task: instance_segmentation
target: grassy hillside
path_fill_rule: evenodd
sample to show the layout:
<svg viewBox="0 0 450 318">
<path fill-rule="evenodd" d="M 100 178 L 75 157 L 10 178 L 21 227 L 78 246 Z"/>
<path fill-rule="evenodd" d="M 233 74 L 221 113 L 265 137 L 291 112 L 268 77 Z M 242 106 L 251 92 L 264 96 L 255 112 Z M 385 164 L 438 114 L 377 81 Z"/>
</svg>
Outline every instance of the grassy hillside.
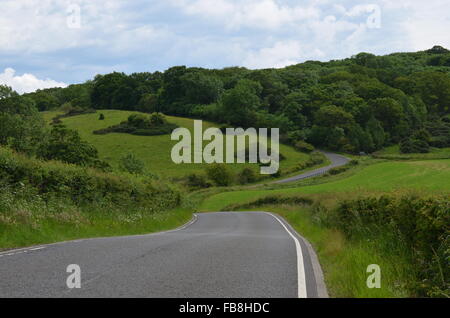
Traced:
<svg viewBox="0 0 450 318">
<path fill-rule="evenodd" d="M 94 135 L 92 131 L 115 125 L 126 120 L 128 116 L 136 112 L 113 110 L 102 110 L 95 113 L 76 116 L 62 119 L 63 122 L 68 128 L 77 130 L 82 138 L 95 146 L 99 152 L 100 158 L 110 163 L 113 167 L 117 168 L 119 160 L 122 156 L 128 153 L 133 153 L 140 159 L 145 162 L 147 168 L 154 173 L 170 177 L 182 177 L 188 174 L 202 171 L 206 166 L 202 164 L 187 164 L 177 165 L 173 163 L 170 156 L 172 147 L 177 143 L 170 140 L 170 135 L 154 136 L 139 136 L 127 134 L 112 133 L 105 135 Z M 296 151 L 291 147 L 284 145 L 280 145 L 280 153 L 287 158 L 281 162 L 281 171 L 293 170 L 300 163 L 308 160 L 309 155 Z M 168 121 L 189 129 L 193 132 L 193 126 L 194 120 L 186 118 L 167 116 Z M 230 167 L 234 172 L 238 172 L 244 168 L 252 166 L 255 170 L 258 165 L 242 164 L 231 164 Z M 59 112 L 44 112 L 44 118 L 49 122 Z M 217 126 L 212 123 L 204 121 L 203 123 L 204 129 Z M 105 120 L 99 120 L 99 113 L 105 114 Z"/>
<path fill-rule="evenodd" d="M 450 192 L 450 160 L 428 160 L 426 161 L 396 162 L 382 162 L 373 164 L 363 168 L 355 174 L 351 174 L 349 177 L 325 183 L 315 185 L 276 189 L 270 190 L 265 189 L 261 190 L 243 190 L 219 193 L 210 197 L 204 201 L 201 207 L 201 211 L 217 211 L 222 209 L 228 205 L 248 201 L 268 195 L 277 194 L 310 194 L 355 193 L 362 194 L 373 191 L 380 192 L 387 192 L 397 190 L 420 190 L 424 192 L 433 193 L 445 191 Z"/>
</svg>

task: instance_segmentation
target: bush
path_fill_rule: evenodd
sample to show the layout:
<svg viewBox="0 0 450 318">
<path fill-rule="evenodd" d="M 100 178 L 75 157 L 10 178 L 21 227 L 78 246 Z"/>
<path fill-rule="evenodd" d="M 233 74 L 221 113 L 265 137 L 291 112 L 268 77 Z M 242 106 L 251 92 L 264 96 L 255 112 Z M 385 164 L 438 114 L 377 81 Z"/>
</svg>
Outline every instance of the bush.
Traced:
<svg viewBox="0 0 450 318">
<path fill-rule="evenodd" d="M 178 127 L 177 125 L 167 122 L 163 114 L 159 113 L 154 113 L 149 116 L 142 114 L 134 114 L 129 116 L 128 120 L 116 125 L 106 128 L 94 131 L 93 134 L 101 135 L 111 133 L 126 133 L 135 135 L 146 136 L 152 136 L 169 134 Z"/>
<path fill-rule="evenodd" d="M 98 157 L 98 152 L 96 148 L 90 144 L 82 140 L 77 131 L 68 129 L 64 125 L 60 124 L 61 125 L 54 125 L 47 140 L 44 141 L 37 152 L 38 157 L 45 160 L 58 160 L 67 163 L 98 168 L 105 170 L 110 170 L 109 166 L 106 162 L 102 162 Z"/>
<path fill-rule="evenodd" d="M 99 116 L 99 120 L 105 120 L 105 117 L 103 113 L 102 112 Z"/>
<path fill-rule="evenodd" d="M 244 168 L 238 175 L 238 182 L 241 184 L 246 184 L 255 182 L 259 179 L 253 169 L 246 167 L 248 168 Z"/>
<path fill-rule="evenodd" d="M 125 171 L 132 174 L 143 174 L 145 167 L 144 163 L 135 156 L 134 154 L 130 153 L 120 158 L 119 167 L 122 171 Z"/>
<path fill-rule="evenodd" d="M 210 164 L 212 165 L 208 165 L 206 169 L 206 173 L 209 179 L 214 182 L 217 186 L 227 186 L 231 185 L 233 178 L 231 173 L 225 164 Z"/>
<path fill-rule="evenodd" d="M 208 188 L 212 186 L 210 182 L 209 183 L 205 175 L 201 174 L 197 174 L 193 173 L 195 174 L 190 174 L 187 178 L 187 184 L 189 187 L 196 188 Z"/>
<path fill-rule="evenodd" d="M 295 197 L 288 197 L 273 195 L 269 195 L 244 204 L 232 204 L 224 208 L 226 210 L 232 211 L 242 209 L 250 209 L 256 207 L 260 207 L 266 205 L 281 205 L 285 204 L 294 205 L 313 205 L 313 200 L 306 198 L 294 196 Z"/>
<path fill-rule="evenodd" d="M 350 168 L 347 166 L 343 166 L 339 167 L 332 168 L 326 173 L 329 175 L 336 175 L 344 172 L 348 170 Z"/>
<path fill-rule="evenodd" d="M 408 138 L 401 141 L 399 146 L 400 148 L 401 153 L 427 153 L 430 151 L 430 147 L 428 143 L 426 141 L 417 139 Z"/>
<path fill-rule="evenodd" d="M 402 153 L 428 153 L 430 150 L 430 146 L 429 144 L 431 140 L 431 136 L 428 131 L 422 129 L 414 133 L 414 135 L 401 141 L 399 146 Z"/>
<path fill-rule="evenodd" d="M 310 153 L 315 150 L 314 146 L 304 141 L 297 141 L 294 145 L 295 149 L 302 152 L 309 153 Z"/>
</svg>

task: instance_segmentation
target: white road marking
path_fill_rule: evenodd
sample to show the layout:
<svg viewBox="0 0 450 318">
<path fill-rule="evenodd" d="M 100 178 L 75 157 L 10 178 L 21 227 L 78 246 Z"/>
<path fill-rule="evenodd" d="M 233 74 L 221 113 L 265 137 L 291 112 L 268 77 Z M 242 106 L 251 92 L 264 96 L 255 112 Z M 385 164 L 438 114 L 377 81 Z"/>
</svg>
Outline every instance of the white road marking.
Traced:
<svg viewBox="0 0 450 318">
<path fill-rule="evenodd" d="M 34 247 L 36 248 L 18 249 L 14 250 L 6 251 L 2 253 L 0 253 L 0 257 L 6 256 L 10 256 L 27 253 L 27 252 L 41 250 L 46 248 L 44 247 Z"/>
<path fill-rule="evenodd" d="M 36 247 L 38 248 L 34 248 L 30 249 L 30 251 L 34 251 L 43 249 L 46 247 Z"/>
<path fill-rule="evenodd" d="M 304 266 L 302 250 L 300 243 L 298 240 L 285 225 L 278 217 L 270 213 L 266 213 L 273 217 L 279 222 L 292 238 L 294 240 L 296 248 L 297 260 L 297 271 L 298 283 L 297 281 L 298 287 L 298 298 L 307 298 L 306 281 Z"/>
</svg>

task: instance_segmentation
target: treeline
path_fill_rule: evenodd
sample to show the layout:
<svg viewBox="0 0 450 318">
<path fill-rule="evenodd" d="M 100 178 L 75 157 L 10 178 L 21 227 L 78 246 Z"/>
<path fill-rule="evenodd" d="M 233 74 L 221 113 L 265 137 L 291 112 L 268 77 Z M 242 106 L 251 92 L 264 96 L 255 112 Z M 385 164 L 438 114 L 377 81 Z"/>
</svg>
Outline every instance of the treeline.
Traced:
<svg viewBox="0 0 450 318">
<path fill-rule="evenodd" d="M 326 62 L 311 61 L 279 69 L 250 70 L 238 67 L 219 69 L 188 68 L 184 66 L 172 67 L 164 72 L 123 74 L 115 72 L 110 74 L 96 76 L 92 81 L 67 87 L 39 91 L 23 96 L 32 100 L 39 110 L 47 110 L 63 105 L 80 108 L 136 110 L 149 113 L 160 112 L 170 115 L 185 116 L 210 120 L 233 126 L 254 127 L 281 127 L 283 141 L 294 144 L 300 141 L 307 142 L 319 147 L 350 152 L 372 152 L 388 145 L 401 143 L 403 152 L 427 152 L 430 146 L 439 147 L 450 147 L 450 51 L 437 46 L 429 50 L 415 53 L 399 53 L 383 56 L 361 53 L 348 59 Z"/>
</svg>

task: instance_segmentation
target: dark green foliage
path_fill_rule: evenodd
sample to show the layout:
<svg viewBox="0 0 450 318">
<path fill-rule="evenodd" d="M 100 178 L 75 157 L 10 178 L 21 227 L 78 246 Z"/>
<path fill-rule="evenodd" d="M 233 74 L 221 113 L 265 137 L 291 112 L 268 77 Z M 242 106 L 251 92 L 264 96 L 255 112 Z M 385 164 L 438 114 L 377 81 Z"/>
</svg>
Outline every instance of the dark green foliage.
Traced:
<svg viewBox="0 0 450 318">
<path fill-rule="evenodd" d="M 207 179 L 205 175 L 201 174 L 197 174 L 193 173 L 195 174 L 190 174 L 187 178 L 186 182 L 187 186 L 191 187 L 192 188 L 208 188 L 212 186 L 212 185 Z"/>
<path fill-rule="evenodd" d="M 416 132 L 410 137 L 405 139 L 400 142 L 400 151 L 403 153 L 428 153 L 430 149 L 431 135 L 425 130 L 423 129 Z"/>
<path fill-rule="evenodd" d="M 245 204 L 233 204 L 224 208 L 227 210 L 231 211 L 238 210 L 249 209 L 266 205 L 281 205 L 285 204 L 294 205 L 312 205 L 314 201 L 308 198 L 298 197 L 297 196 L 293 197 L 288 197 L 273 195 L 269 195 Z"/>
<path fill-rule="evenodd" d="M 245 168 L 240 172 L 239 172 L 237 177 L 240 184 L 246 184 L 256 182 L 258 179 L 258 177 L 254 170 L 250 168 Z"/>
<path fill-rule="evenodd" d="M 347 166 L 340 166 L 342 167 L 338 167 L 330 169 L 327 173 L 327 175 L 335 175 L 340 174 L 348 170 L 350 168 Z"/>
<path fill-rule="evenodd" d="M 386 235 L 390 237 L 392 245 L 399 249 L 405 249 L 414 263 L 417 271 L 417 280 L 408 287 L 414 296 L 448 297 L 450 290 L 450 211 L 450 201 L 446 198 L 419 198 L 414 196 L 396 197 L 384 196 L 380 198 L 368 198 L 342 202 L 336 210 L 328 216 L 330 222 L 343 231 L 348 237 L 369 239 L 374 236 Z"/>
<path fill-rule="evenodd" d="M 96 148 L 81 139 L 77 131 L 68 129 L 63 125 L 54 125 L 47 139 L 41 144 L 37 153 L 38 157 L 47 160 L 58 160 L 67 163 L 98 168 L 105 170 L 109 170 L 110 168 L 108 164 L 99 160 Z"/>
<path fill-rule="evenodd" d="M 44 128 L 45 124 L 42 118 L 36 109 L 34 101 L 30 98 L 11 93 L 6 93 L 11 95 L 12 97 L 0 99 L 0 145 L 8 145 L 17 151 L 23 152 L 29 154 L 34 154 L 44 136 L 45 132 Z"/>
<path fill-rule="evenodd" d="M 209 179 L 215 183 L 215 185 L 220 186 L 227 186 L 231 185 L 233 181 L 233 177 L 226 164 L 211 164 L 206 167 L 206 173 Z"/>
<path fill-rule="evenodd" d="M 261 85 L 257 82 L 245 79 L 239 81 L 233 89 L 226 91 L 222 97 L 222 104 L 225 121 L 233 125 L 245 127 L 250 127 L 256 122 L 256 110 L 260 107 L 261 101 L 259 95 L 262 89 Z"/>
<path fill-rule="evenodd" d="M 102 112 L 99 116 L 99 120 L 105 120 L 105 117 L 103 113 Z"/>
<path fill-rule="evenodd" d="M 360 53 L 351 58 L 326 62 L 311 61 L 278 69 L 252 70 L 236 67 L 214 70 L 182 66 L 175 66 L 163 72 L 126 74 L 117 72 L 96 76 L 93 81 L 67 87 L 47 89 L 27 95 L 41 111 L 61 105 L 82 108 L 136 110 L 147 113 L 161 112 L 169 115 L 184 116 L 214 121 L 231 126 L 280 128 L 282 140 L 293 144 L 300 139 L 319 147 L 356 153 L 363 151 L 370 153 L 408 138 L 416 131 L 426 127 L 428 123 L 440 120 L 450 113 L 450 52 L 438 45 L 427 51 L 412 53 L 397 53 L 380 57 L 369 53 Z M 447 144 L 447 138 L 443 134 L 431 132 L 432 137 L 430 143 L 440 147 Z M 167 134 L 169 129 L 154 129 L 138 128 L 141 135 Z M 7 99 L 15 97 L 12 91 L 2 86 L 0 98 Z M 123 132 L 130 132 L 129 127 L 116 127 Z M 407 142 L 405 148 L 414 148 L 414 142 Z M 293 133 L 301 136 L 292 137 Z"/>
<path fill-rule="evenodd" d="M 315 150 L 314 146 L 304 141 L 300 140 L 300 141 L 295 142 L 294 147 L 298 150 L 302 152 L 309 153 L 310 153 Z"/>
<path fill-rule="evenodd" d="M 7 98 L 15 96 L 19 95 L 12 89 L 12 88 L 6 85 L 0 85 L 0 99 Z"/>
<path fill-rule="evenodd" d="M 127 133 L 135 135 L 146 136 L 152 136 L 169 134 L 179 126 L 168 122 L 161 113 L 153 113 L 149 116 L 141 114 L 134 114 L 129 116 L 128 120 L 121 123 L 107 128 L 94 131 L 93 133 L 101 135 L 111 133 Z"/>
</svg>

